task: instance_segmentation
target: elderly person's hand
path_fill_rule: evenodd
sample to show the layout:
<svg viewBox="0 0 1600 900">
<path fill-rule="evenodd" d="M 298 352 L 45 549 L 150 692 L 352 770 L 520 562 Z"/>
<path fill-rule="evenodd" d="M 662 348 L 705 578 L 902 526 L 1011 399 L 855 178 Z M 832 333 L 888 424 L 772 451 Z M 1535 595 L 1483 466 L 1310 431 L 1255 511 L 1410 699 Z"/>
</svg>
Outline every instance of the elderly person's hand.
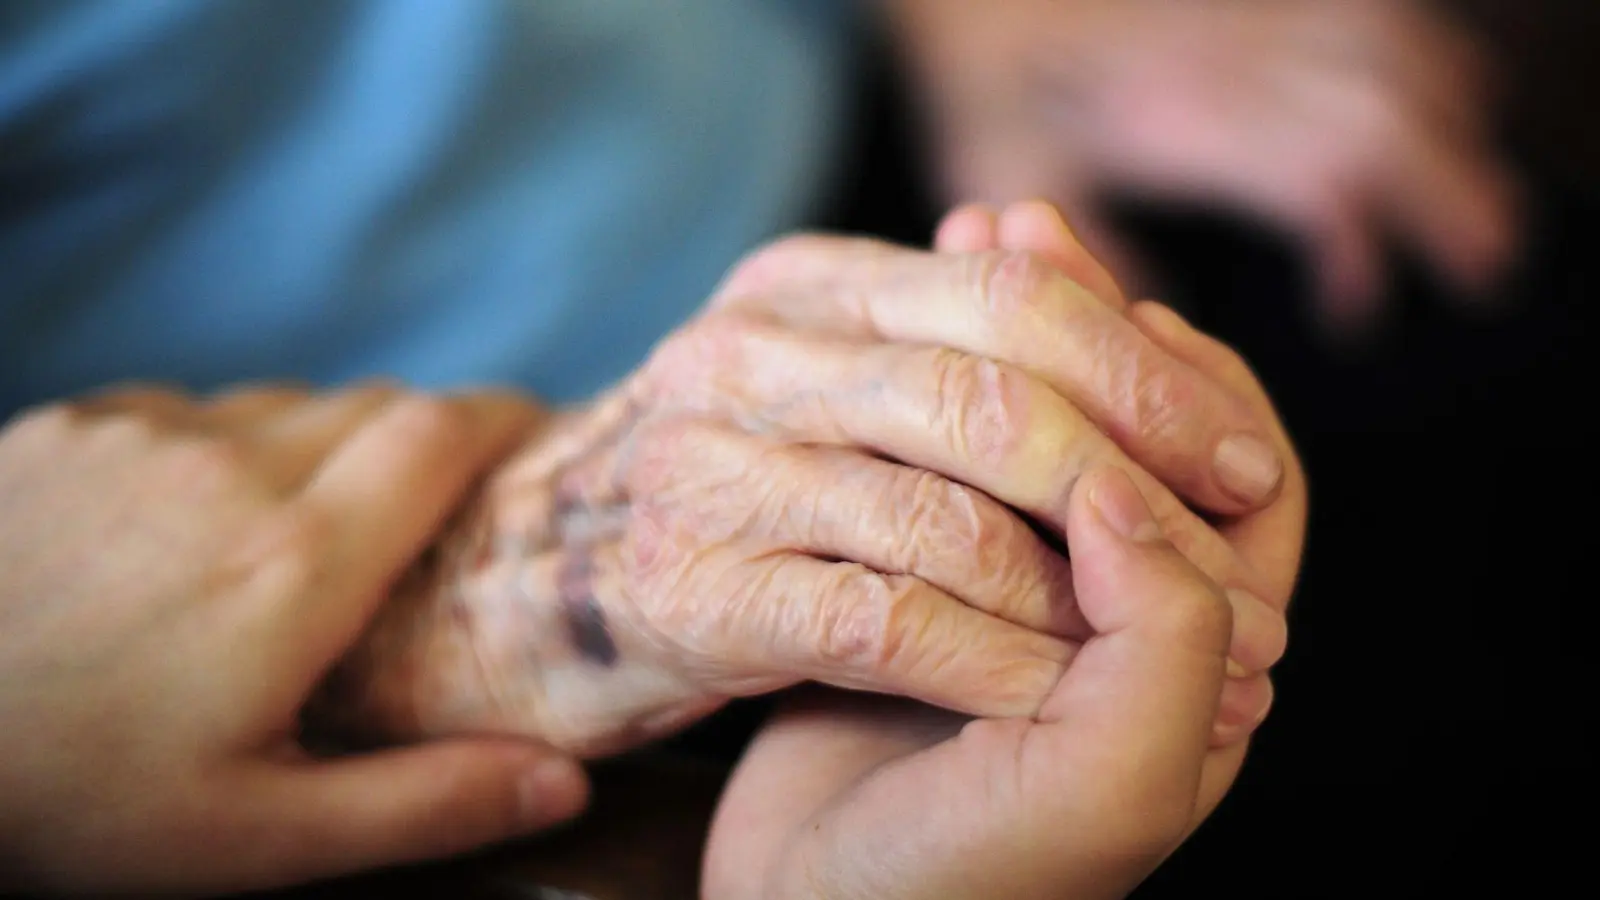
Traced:
<svg viewBox="0 0 1600 900">
<path fill-rule="evenodd" d="M 1507 262 L 1513 239 L 1509 178 L 1492 145 L 1484 68 L 1475 47 L 1428 4 L 1412 0 L 997 0 L 887 0 L 887 8 L 926 104 L 951 201 L 1003 202 L 1046 196 L 1065 208 L 1087 245 L 1131 288 L 1146 270 L 1101 220 L 1099 205 L 1109 194 L 1218 205 L 1280 227 L 1303 243 L 1320 285 L 1321 310 L 1329 324 L 1355 327 L 1371 318 L 1384 291 L 1384 237 L 1400 237 L 1471 297 Z"/>
<path fill-rule="evenodd" d="M 1237 741 L 1265 715 L 1271 694 L 1265 673 L 1285 648 L 1284 606 L 1298 565 L 1304 496 L 1300 470 L 1271 410 L 1256 403 L 1253 378 L 1227 384 L 1160 342 L 1177 323 L 1153 313 L 1129 319 L 1107 274 L 1082 252 L 927 253 L 866 240 L 808 237 L 778 242 L 736 268 L 703 316 L 672 336 L 635 376 L 593 406 L 570 413 L 493 478 L 431 559 L 400 590 L 360 649 L 334 674 L 319 710 L 322 724 L 379 741 L 486 731 L 534 736 L 577 754 L 606 754 L 664 735 L 728 700 L 808 681 L 903 695 L 971 715 L 1036 715 L 1081 643 L 1096 632 L 1075 600 L 1071 567 L 1059 548 L 1075 483 L 1091 467 L 1114 465 L 1130 474 L 1171 540 L 1233 599 L 1232 679 L 1223 694 L 1217 739 Z M 1267 505 L 1290 512 L 1267 523 L 1234 518 Z M 1023 207 L 1023 215 L 1062 228 L 1049 209 Z M 1185 502 L 1223 519 L 1214 527 Z"/>
<path fill-rule="evenodd" d="M 291 390 L 251 390 L 207 402 L 153 390 L 130 390 L 31 412 L 0 429 L 0 841 L 0 891 L 162 894 L 262 888 L 464 850 L 523 834 L 575 814 L 584 804 L 584 775 L 575 762 L 540 746 L 501 739 L 465 738 L 339 759 L 313 759 L 296 742 L 301 707 L 328 668 L 356 641 L 397 575 L 409 568 L 474 483 L 529 432 L 537 412 L 521 401 L 485 396 L 429 399 L 383 388 L 312 397 Z"/>
<path fill-rule="evenodd" d="M 1215 583 L 1173 551 L 1130 483 L 1108 468 L 1082 478 L 1069 508 L 1066 531 L 1078 604 L 1094 631 L 1034 721 L 976 720 L 900 700 L 820 692 L 791 703 L 767 724 L 747 752 L 720 802 L 704 862 L 704 896 L 710 900 L 779 900 L 783 898 L 958 900 L 965 898 L 1114 898 L 1124 896 L 1213 811 L 1233 782 L 1245 753 L 1244 743 L 1208 747 L 1202 738 L 1219 700 L 1225 609 Z M 1048 209 L 1024 204 L 998 216 L 978 207 L 956 211 L 942 225 L 936 244 L 947 252 L 1024 248 L 1095 281 L 1090 261 Z M 1270 418 L 1270 403 L 1236 355 L 1153 304 L 1139 304 L 1128 313 L 1164 348 L 1235 390 Z M 1306 508 L 1297 480 L 1271 506 L 1222 526 L 1244 556 L 1291 562 L 1304 527 Z"/>
</svg>

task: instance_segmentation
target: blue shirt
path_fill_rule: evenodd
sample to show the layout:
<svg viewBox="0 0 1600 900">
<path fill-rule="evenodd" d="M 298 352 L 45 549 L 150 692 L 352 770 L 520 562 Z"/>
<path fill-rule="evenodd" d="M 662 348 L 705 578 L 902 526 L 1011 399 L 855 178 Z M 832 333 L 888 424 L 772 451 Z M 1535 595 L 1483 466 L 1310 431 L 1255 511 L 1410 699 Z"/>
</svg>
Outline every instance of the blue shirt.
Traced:
<svg viewBox="0 0 1600 900">
<path fill-rule="evenodd" d="M 125 379 L 164 380 L 203 390 L 243 380 L 294 377 L 327 384 L 383 373 L 429 388 L 491 383 L 519 386 L 555 402 L 582 398 L 631 370 L 659 337 L 692 314 L 741 252 L 804 221 L 836 155 L 853 35 L 849 0 L 5 0 L 0 3 L 0 413 Z"/>
</svg>

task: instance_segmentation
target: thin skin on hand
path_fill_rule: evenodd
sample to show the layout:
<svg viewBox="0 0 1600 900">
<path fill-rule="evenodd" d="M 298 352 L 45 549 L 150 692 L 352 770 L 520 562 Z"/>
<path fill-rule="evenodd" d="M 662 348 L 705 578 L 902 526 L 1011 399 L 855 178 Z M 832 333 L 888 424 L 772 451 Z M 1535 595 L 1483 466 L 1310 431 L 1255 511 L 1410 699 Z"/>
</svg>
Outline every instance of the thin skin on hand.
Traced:
<svg viewBox="0 0 1600 900">
<path fill-rule="evenodd" d="M 533 737 L 579 755 L 606 755 L 664 736 L 736 697 L 808 681 L 904 695 L 971 715 L 1033 716 L 1090 631 L 1075 603 L 1070 562 L 1058 551 L 1067 500 L 1080 473 L 1107 463 L 1127 471 L 1155 509 L 1169 537 L 1236 600 L 1233 666 L 1244 674 L 1226 689 L 1216 739 L 1236 742 L 1258 723 L 1272 698 L 1262 673 L 1283 653 L 1282 615 L 1298 554 L 1294 528 L 1284 532 L 1295 553 L 1265 560 L 1242 553 L 1162 482 L 1169 477 L 1198 505 L 1218 513 L 1250 510 L 1213 465 L 1220 437 L 1241 432 L 1269 437 L 1279 461 L 1257 502 L 1302 487 L 1286 440 L 1247 382 L 1220 387 L 1125 319 L 1120 294 L 1102 300 L 1060 273 L 1107 287 L 1110 276 L 1069 240 L 1046 240 L 1063 227 L 1052 211 L 1020 207 L 994 224 L 995 236 L 1047 245 L 1039 256 L 940 256 L 872 243 L 805 237 L 759 252 L 731 276 L 708 313 L 666 341 L 634 377 L 592 406 L 566 414 L 512 457 L 452 526 L 433 557 L 404 580 L 364 641 L 331 675 L 312 719 L 380 742 L 485 730 Z M 1098 363 L 1059 366 L 1062 340 Z M 805 298 L 802 304 L 755 306 L 761 298 Z"/>
</svg>

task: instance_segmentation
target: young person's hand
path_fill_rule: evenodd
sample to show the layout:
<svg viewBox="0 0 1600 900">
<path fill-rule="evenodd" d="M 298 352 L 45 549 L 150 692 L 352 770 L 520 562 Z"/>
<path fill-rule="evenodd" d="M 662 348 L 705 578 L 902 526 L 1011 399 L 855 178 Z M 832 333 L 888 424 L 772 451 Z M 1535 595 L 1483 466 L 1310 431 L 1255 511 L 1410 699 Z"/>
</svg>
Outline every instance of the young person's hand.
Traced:
<svg viewBox="0 0 1600 900">
<path fill-rule="evenodd" d="M 507 740 L 455 740 L 327 761 L 311 758 L 296 742 L 300 708 L 326 671 L 357 639 L 398 574 L 406 570 L 479 477 L 525 436 L 537 414 L 521 402 L 489 395 L 442 399 L 371 388 L 318 397 L 288 390 L 252 390 L 202 403 L 170 392 L 131 390 L 27 413 L 0 430 L 0 722 L 0 889 L 84 892 L 216 892 L 265 887 L 449 853 L 532 831 L 575 814 L 585 802 L 585 780 L 578 766 L 548 749 Z"/>
</svg>

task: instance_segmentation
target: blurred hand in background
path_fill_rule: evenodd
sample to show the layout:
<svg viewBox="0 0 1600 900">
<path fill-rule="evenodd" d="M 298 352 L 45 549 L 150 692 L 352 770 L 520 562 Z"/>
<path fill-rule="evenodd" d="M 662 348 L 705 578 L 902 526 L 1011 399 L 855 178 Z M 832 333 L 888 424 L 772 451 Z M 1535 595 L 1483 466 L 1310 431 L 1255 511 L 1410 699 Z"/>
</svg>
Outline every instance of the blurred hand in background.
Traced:
<svg viewBox="0 0 1600 900">
<path fill-rule="evenodd" d="M 936 161 L 951 201 L 1003 203 L 1031 196 L 1047 197 L 1067 210 L 1080 237 L 1132 293 L 1150 292 L 1149 269 L 1104 220 L 1101 207 L 1107 196 L 1217 207 L 1283 229 L 1303 247 L 1317 286 L 1318 310 L 1325 325 L 1347 331 L 1370 322 L 1384 300 L 1390 240 L 1420 255 L 1464 297 L 1480 296 L 1510 259 L 1515 241 L 1512 180 L 1489 142 L 1490 78 L 1476 45 L 1447 19 L 1416 0 L 1278 0 L 1013 0 L 980 4 L 957 0 L 887 0 L 891 17 L 935 133 Z"/>
</svg>

